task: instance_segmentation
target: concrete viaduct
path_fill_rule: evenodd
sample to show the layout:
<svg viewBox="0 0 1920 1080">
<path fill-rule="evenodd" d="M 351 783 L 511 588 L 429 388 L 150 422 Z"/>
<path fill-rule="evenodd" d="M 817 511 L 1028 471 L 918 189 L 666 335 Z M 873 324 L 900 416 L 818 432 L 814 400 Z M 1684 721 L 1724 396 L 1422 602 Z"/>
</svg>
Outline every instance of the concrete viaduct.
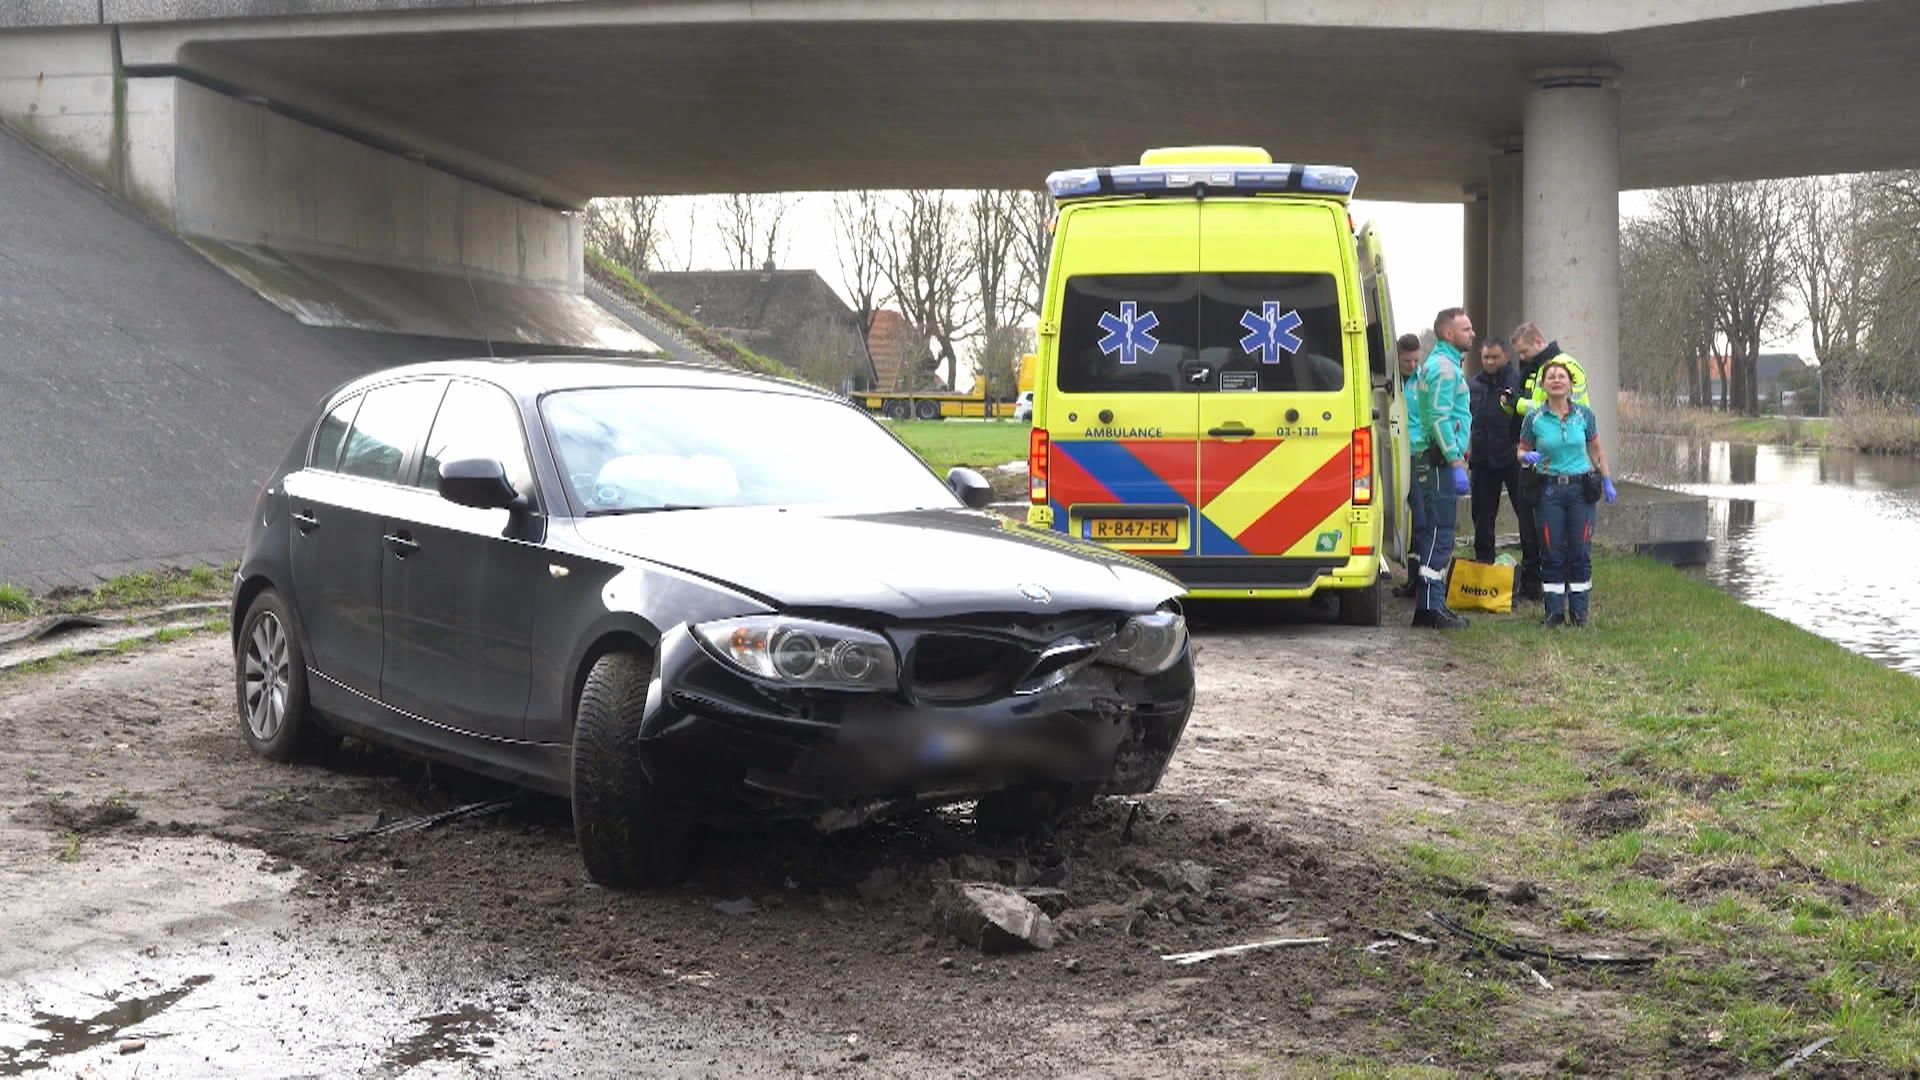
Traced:
<svg viewBox="0 0 1920 1080">
<path fill-rule="evenodd" d="M 1034 186 L 1053 168 L 1130 161 L 1147 145 L 1217 142 L 1263 143 L 1284 160 L 1352 164 L 1367 198 L 1465 202 L 1467 304 L 1483 329 L 1534 319 L 1590 364 L 1596 409 L 1611 434 L 1617 385 L 1617 194 L 1623 187 L 1920 166 L 1920 1 L 1879 0 L 1082 0 L 1070 3 L 928 0 L 15 0 L 0 6 L 0 119 L 165 224 L 304 322 L 468 337 L 475 307 L 498 339 L 619 347 L 622 331 L 583 300 L 580 208 L 590 195 L 886 187 Z"/>
</svg>

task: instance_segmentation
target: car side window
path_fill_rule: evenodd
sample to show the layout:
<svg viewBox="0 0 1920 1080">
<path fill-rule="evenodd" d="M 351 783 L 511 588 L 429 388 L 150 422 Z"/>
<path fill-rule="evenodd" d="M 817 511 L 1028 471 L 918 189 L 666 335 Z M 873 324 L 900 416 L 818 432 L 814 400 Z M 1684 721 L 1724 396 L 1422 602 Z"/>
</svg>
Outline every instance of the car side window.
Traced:
<svg viewBox="0 0 1920 1080">
<path fill-rule="evenodd" d="M 533 484 L 519 412 L 510 396 L 496 388 L 456 380 L 450 384 L 431 431 L 416 482 L 418 486 L 430 489 L 437 488 L 439 463 L 469 458 L 493 459 L 501 462 L 509 481 L 520 494 L 531 497 Z"/>
<path fill-rule="evenodd" d="M 356 394 L 344 400 L 328 413 L 319 426 L 312 450 L 310 468 L 332 472 L 337 466 L 341 448 L 362 399 L 361 395 Z"/>
<path fill-rule="evenodd" d="M 339 469 L 341 473 L 390 483 L 398 482 L 409 452 L 415 447 L 442 388 L 439 380 L 417 380 L 379 387 L 367 392 L 344 444 Z"/>
</svg>

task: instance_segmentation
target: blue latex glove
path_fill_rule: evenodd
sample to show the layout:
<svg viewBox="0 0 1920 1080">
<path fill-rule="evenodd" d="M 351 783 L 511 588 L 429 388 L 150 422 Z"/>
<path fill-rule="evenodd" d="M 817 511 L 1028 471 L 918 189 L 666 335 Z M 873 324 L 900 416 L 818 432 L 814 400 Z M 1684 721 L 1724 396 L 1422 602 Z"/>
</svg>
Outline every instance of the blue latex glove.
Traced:
<svg viewBox="0 0 1920 1080">
<path fill-rule="evenodd" d="M 1519 459 L 1522 465 L 1530 468 L 1538 465 L 1542 459 L 1542 455 L 1537 451 L 1530 451 L 1521 454 Z"/>
<path fill-rule="evenodd" d="M 1455 494 L 1463 497 L 1470 494 L 1470 484 L 1467 470 L 1459 465 L 1451 468 Z"/>
<path fill-rule="evenodd" d="M 1609 504 L 1613 504 L 1617 498 L 1617 491 L 1613 482 L 1610 477 L 1603 477 L 1603 490 L 1605 501 Z"/>
</svg>

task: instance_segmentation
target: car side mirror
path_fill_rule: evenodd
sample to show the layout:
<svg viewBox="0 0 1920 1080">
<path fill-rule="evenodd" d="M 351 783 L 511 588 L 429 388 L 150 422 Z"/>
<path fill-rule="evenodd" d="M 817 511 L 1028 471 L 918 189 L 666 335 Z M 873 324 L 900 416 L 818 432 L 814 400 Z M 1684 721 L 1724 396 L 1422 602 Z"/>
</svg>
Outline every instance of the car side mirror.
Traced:
<svg viewBox="0 0 1920 1080">
<path fill-rule="evenodd" d="M 990 484 L 981 474 L 972 469 L 964 467 L 955 467 L 947 474 L 947 485 L 969 508 L 980 509 L 986 508 L 992 502 L 993 492 Z"/>
<path fill-rule="evenodd" d="M 437 489 L 441 497 L 460 505 L 484 509 L 511 508 L 520 504 L 521 497 L 508 480 L 501 462 L 493 459 L 471 458 L 440 462 Z"/>
</svg>

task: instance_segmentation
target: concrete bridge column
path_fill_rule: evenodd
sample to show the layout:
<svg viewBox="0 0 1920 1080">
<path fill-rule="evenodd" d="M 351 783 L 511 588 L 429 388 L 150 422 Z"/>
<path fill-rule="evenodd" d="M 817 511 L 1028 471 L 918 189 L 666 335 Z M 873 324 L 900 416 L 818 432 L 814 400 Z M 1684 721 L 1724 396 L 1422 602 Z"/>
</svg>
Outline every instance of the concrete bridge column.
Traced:
<svg viewBox="0 0 1920 1080">
<path fill-rule="evenodd" d="M 1524 137 L 1524 290 L 1526 316 L 1584 365 L 1604 447 L 1617 448 L 1619 269 L 1619 103 L 1616 67 L 1548 68 L 1531 73 L 1535 85 L 1526 102 Z"/>
<path fill-rule="evenodd" d="M 1488 301 L 1489 281 L 1487 260 L 1489 251 L 1488 234 L 1489 223 L 1487 191 L 1485 185 L 1469 185 L 1465 190 L 1466 199 L 1463 217 L 1463 304 L 1481 341 L 1490 335 Z"/>
<path fill-rule="evenodd" d="M 1501 141 L 1489 162 L 1487 255 L 1486 259 L 1489 282 L 1489 325 L 1484 332 L 1488 335 L 1506 336 L 1526 318 L 1524 298 L 1523 157 L 1518 137 Z"/>
</svg>

